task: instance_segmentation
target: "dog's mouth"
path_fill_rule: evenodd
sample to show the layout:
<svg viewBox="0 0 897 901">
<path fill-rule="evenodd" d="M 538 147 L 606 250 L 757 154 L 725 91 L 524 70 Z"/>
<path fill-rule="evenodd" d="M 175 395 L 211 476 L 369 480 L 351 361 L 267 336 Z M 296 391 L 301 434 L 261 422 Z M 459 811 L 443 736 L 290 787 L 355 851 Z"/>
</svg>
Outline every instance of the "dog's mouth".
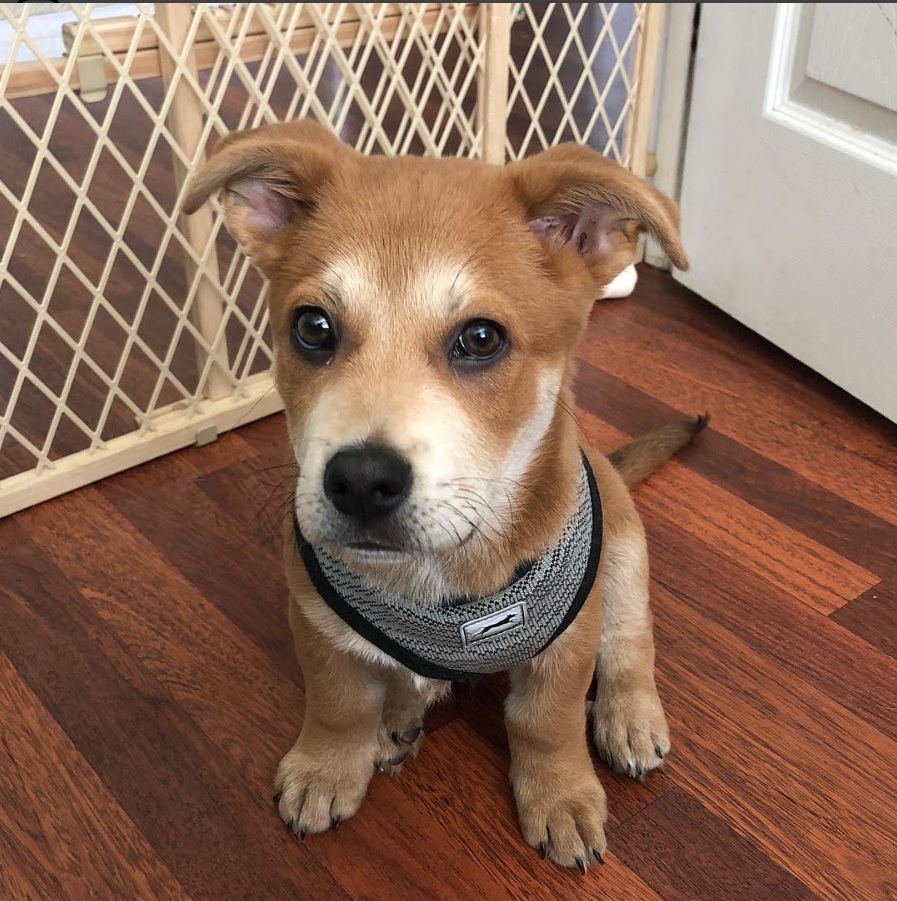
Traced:
<svg viewBox="0 0 897 901">
<path fill-rule="evenodd" d="M 365 540 L 359 541 L 348 542 L 343 546 L 351 551 L 368 554 L 396 554 L 403 553 L 405 549 L 395 544 L 374 540 Z"/>
<path fill-rule="evenodd" d="M 478 534 L 477 529 L 471 529 L 469 533 L 457 536 L 458 540 L 449 545 L 432 545 L 428 541 L 429 536 L 410 533 L 398 523 L 383 523 L 377 530 L 369 526 L 363 530 L 353 530 L 334 529 L 329 535 L 327 531 L 321 537 L 323 545 L 337 556 L 345 555 L 347 559 L 365 563 L 385 565 L 421 556 L 459 550 Z"/>
<path fill-rule="evenodd" d="M 302 513 L 309 513 L 308 509 L 297 507 L 296 513 L 304 538 L 336 558 L 342 558 L 350 567 L 353 563 L 387 566 L 456 553 L 483 531 L 466 515 L 465 522 L 440 521 L 433 515 L 413 509 L 398 516 L 394 514 L 372 522 L 356 523 L 325 509 L 320 519 L 309 515 L 307 525 L 303 520 Z M 430 519 L 435 527 L 427 530 L 421 522 Z"/>
<path fill-rule="evenodd" d="M 373 566 L 395 565 L 408 557 L 408 549 L 398 544 L 372 540 L 362 540 L 342 543 L 340 547 L 340 554 L 347 562 Z"/>
</svg>

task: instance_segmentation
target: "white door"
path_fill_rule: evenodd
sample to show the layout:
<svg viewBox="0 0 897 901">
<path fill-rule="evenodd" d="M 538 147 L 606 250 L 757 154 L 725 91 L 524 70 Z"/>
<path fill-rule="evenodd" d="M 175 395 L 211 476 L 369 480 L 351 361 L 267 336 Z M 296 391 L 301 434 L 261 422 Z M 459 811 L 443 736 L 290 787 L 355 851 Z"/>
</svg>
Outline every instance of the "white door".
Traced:
<svg viewBox="0 0 897 901">
<path fill-rule="evenodd" d="M 702 4 L 681 194 L 684 239 L 692 264 L 691 271 L 677 275 L 680 281 L 892 420 L 897 421 L 897 3 L 766 4 Z"/>
</svg>

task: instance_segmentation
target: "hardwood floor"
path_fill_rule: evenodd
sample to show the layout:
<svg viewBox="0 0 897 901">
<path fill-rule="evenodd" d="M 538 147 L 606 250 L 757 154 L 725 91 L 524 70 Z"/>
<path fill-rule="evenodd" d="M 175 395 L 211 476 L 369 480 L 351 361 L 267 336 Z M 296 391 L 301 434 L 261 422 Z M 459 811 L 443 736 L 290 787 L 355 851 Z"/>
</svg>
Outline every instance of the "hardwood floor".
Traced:
<svg viewBox="0 0 897 901">
<path fill-rule="evenodd" d="M 711 410 L 712 426 L 688 452 L 636 491 L 650 540 L 660 683 L 675 747 L 665 771 L 640 784 L 613 775 L 596 762 L 610 799 L 609 856 L 584 877 L 543 863 L 519 838 L 506 778 L 509 756 L 500 717 L 505 679 L 489 679 L 431 714 L 422 754 L 396 779 L 376 775 L 362 810 L 333 833 L 297 842 L 281 824 L 271 803 L 273 770 L 302 722 L 303 690 L 286 623 L 277 525 L 288 493 L 284 425 L 278 416 L 228 434 L 213 445 L 173 455 L 0 521 L 0 898 L 389 899 L 394 898 L 865 899 L 897 897 L 897 430 L 661 274 L 644 266 L 635 298 L 597 304 L 581 355 L 579 394 L 583 440 L 609 451 L 624 438 L 682 413 Z"/>
<path fill-rule="evenodd" d="M 665 771 L 641 785 L 599 768 L 610 804 L 608 863 L 583 877 L 545 864 L 519 838 L 506 778 L 509 757 L 500 716 L 505 679 L 489 679 L 430 714 L 423 752 L 397 779 L 376 776 L 363 809 L 334 833 L 297 842 L 283 828 L 271 803 L 271 774 L 299 728 L 304 694 L 286 623 L 277 523 L 289 492 L 283 420 L 272 418 L 0 521 L 0 708 L 3 754 L 0 764 L 0 898 L 645 898 L 684 899 L 897 898 L 897 430 L 655 270 L 643 267 L 635 298 L 597 304 L 582 352 L 579 391 L 582 439 L 609 451 L 624 438 L 684 412 L 711 410 L 712 426 L 694 447 L 637 491 L 651 546 L 660 689 L 670 718 L 674 748 Z"/>
</svg>

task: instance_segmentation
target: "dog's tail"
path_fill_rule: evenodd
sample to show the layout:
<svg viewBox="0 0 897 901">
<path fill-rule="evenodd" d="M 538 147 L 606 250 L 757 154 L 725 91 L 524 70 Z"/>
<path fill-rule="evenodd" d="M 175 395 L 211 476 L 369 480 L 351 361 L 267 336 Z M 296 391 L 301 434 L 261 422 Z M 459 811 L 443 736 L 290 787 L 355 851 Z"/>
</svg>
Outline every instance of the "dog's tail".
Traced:
<svg viewBox="0 0 897 901">
<path fill-rule="evenodd" d="M 609 459 L 622 478 L 627 487 L 631 488 L 645 479 L 665 462 L 690 443 L 694 437 L 706 427 L 710 419 L 710 414 L 706 413 L 696 418 L 678 421 L 669 424 L 636 438 L 626 445 L 610 454 Z"/>
</svg>

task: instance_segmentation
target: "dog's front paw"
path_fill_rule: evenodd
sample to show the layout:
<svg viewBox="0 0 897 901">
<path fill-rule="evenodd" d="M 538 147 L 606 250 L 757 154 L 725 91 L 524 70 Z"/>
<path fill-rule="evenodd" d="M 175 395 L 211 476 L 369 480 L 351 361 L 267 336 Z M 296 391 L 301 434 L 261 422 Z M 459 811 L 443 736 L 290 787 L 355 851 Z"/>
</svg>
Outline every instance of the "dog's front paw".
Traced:
<svg viewBox="0 0 897 901">
<path fill-rule="evenodd" d="M 605 792 L 593 771 L 571 782 L 563 779 L 559 786 L 556 779 L 552 779 L 546 784 L 527 784 L 530 780 L 518 780 L 513 787 L 522 833 L 527 843 L 538 850 L 542 857 L 566 867 L 577 866 L 584 874 L 590 863 L 596 860 L 603 863 L 606 846 L 604 826 L 607 817 Z"/>
<path fill-rule="evenodd" d="M 304 838 L 306 834 L 323 832 L 356 813 L 362 803 L 373 772 L 370 753 L 348 752 L 344 750 L 336 754 L 317 754 L 302 748 L 301 739 L 280 762 L 275 781 L 275 790 L 279 794 L 278 807 L 281 818 L 298 837 Z"/>
<path fill-rule="evenodd" d="M 640 689 L 619 693 L 612 690 L 602 691 L 599 685 L 597 697 L 592 705 L 593 733 L 598 752 L 614 771 L 642 780 L 647 772 L 663 766 L 663 760 L 670 751 L 669 731 L 660 700 L 655 690 Z"/>
<path fill-rule="evenodd" d="M 374 765 L 374 771 L 391 775 L 398 775 L 407 759 L 417 757 L 423 738 L 423 723 L 415 723 L 411 725 L 398 721 L 388 722 L 384 721 L 380 727 L 378 737 L 378 750 Z"/>
</svg>

